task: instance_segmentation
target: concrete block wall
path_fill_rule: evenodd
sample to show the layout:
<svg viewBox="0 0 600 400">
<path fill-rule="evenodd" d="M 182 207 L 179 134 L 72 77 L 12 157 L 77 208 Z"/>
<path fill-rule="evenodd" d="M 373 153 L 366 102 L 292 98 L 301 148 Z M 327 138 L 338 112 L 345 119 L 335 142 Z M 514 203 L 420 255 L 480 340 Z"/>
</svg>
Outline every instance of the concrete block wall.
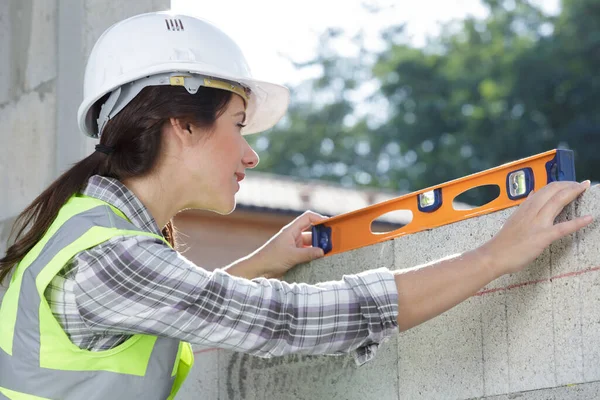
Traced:
<svg viewBox="0 0 600 400">
<path fill-rule="evenodd" d="M 9 233 L 16 216 L 62 172 L 72 164 L 90 153 L 95 142 L 79 133 L 76 122 L 77 109 L 82 99 L 83 78 L 86 60 L 96 40 L 107 27 L 124 18 L 143 12 L 169 9 L 171 0 L 7 0 L 0 2 L 0 98 L 0 123 L 2 130 L 0 141 L 0 254 L 6 250 Z M 0 300 L 3 291 L 0 286 Z"/>
<path fill-rule="evenodd" d="M 598 220 L 585 229 L 552 245 L 533 263 L 520 273 L 500 278 L 471 298 L 445 313 L 382 344 L 375 359 L 362 367 L 356 367 L 351 356 L 290 356 L 266 359 L 221 350 L 197 351 L 196 364 L 179 398 L 196 399 L 201 392 L 204 399 L 276 399 L 280 400 L 337 399 L 473 399 L 477 398 L 534 400 L 543 399 L 600 399 L 600 248 L 600 186 L 594 186 L 559 216 L 559 221 L 590 213 Z M 326 258 L 293 269 L 286 277 L 286 281 L 312 283 L 340 279 L 343 275 L 384 266 L 394 269 L 408 268 L 475 248 L 493 236 L 514 209 L 502 211 Z"/>
</svg>

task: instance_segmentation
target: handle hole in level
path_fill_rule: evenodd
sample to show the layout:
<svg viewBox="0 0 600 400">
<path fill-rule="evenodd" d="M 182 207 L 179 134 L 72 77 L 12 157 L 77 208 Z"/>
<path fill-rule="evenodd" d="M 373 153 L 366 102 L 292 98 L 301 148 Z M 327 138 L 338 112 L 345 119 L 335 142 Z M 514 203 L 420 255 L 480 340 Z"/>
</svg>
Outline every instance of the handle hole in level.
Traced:
<svg viewBox="0 0 600 400">
<path fill-rule="evenodd" d="M 456 210 L 468 210 L 477 208 L 485 205 L 491 202 L 500 196 L 500 187 L 495 184 L 491 184 L 487 185 L 483 185 L 466 190 L 454 198 L 453 203 L 453 208 Z"/>
<path fill-rule="evenodd" d="M 409 224 L 413 219 L 413 215 L 412 211 L 408 210 L 395 210 L 381 215 L 372 221 L 371 224 L 370 229 L 372 233 L 389 233 Z"/>
</svg>

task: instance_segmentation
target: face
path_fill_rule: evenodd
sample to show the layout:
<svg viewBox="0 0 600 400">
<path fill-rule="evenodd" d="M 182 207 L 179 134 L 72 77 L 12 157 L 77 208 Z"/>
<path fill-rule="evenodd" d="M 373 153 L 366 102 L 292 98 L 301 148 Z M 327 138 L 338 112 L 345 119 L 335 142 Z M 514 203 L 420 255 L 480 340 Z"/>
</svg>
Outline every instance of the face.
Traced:
<svg viewBox="0 0 600 400">
<path fill-rule="evenodd" d="M 258 155 L 249 145 L 241 133 L 241 129 L 245 121 L 244 103 L 240 96 L 232 95 L 232 99 L 225 110 L 217 120 L 213 131 L 209 133 L 203 132 L 193 126 L 191 129 L 195 138 L 185 149 L 183 154 L 185 167 L 189 177 L 187 186 L 189 199 L 188 207 L 211 210 L 221 214 L 227 214 L 235 210 L 235 194 L 239 190 L 241 182 L 244 178 L 246 169 L 253 168 L 259 163 Z"/>
</svg>

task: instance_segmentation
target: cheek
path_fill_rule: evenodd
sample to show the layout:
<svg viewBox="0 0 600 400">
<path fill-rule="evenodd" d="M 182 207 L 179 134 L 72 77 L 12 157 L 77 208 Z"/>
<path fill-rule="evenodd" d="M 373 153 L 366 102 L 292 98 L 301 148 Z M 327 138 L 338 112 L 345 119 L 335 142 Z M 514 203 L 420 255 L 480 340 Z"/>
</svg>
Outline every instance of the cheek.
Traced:
<svg viewBox="0 0 600 400">
<path fill-rule="evenodd" d="M 232 161 L 232 153 L 231 149 L 223 146 L 206 146 L 199 149 L 188 157 L 188 168 L 196 181 L 202 182 L 210 186 L 222 185 L 225 178 L 233 175 L 235 170 L 231 169 L 236 165 Z"/>
<path fill-rule="evenodd" d="M 244 147 L 242 146 L 243 140 L 233 135 L 228 135 L 215 146 L 212 152 L 212 156 L 216 163 L 218 163 L 224 169 L 237 168 L 243 156 Z M 232 171 L 233 174 L 236 171 Z"/>
<path fill-rule="evenodd" d="M 215 182 L 218 184 L 223 184 L 223 180 L 233 176 L 241 163 L 243 155 L 244 147 L 242 144 L 246 142 L 240 137 L 238 133 L 218 131 L 213 133 L 220 136 L 212 137 L 205 142 L 199 144 L 189 151 L 186 155 L 186 166 L 196 179 L 200 179 L 205 182 Z"/>
<path fill-rule="evenodd" d="M 197 175 L 199 171 L 203 170 L 205 167 L 204 163 L 205 157 L 203 157 L 201 153 L 192 151 L 187 153 L 182 161 L 186 168 L 188 172 L 193 175 Z"/>
<path fill-rule="evenodd" d="M 201 178 L 206 174 L 206 169 L 211 167 L 211 160 L 209 159 L 211 151 L 210 151 L 210 146 L 199 144 L 184 151 L 179 159 L 174 161 L 180 165 L 179 171 L 195 181 L 202 180 L 205 180 Z"/>
</svg>

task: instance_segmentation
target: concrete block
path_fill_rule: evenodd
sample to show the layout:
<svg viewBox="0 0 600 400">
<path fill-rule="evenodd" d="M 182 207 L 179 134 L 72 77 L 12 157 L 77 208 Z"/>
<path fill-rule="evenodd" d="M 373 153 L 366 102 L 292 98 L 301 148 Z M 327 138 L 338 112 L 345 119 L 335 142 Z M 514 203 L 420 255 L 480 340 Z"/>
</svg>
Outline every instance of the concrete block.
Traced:
<svg viewBox="0 0 600 400">
<path fill-rule="evenodd" d="M 580 305 L 581 303 L 581 321 L 583 352 L 582 351 L 584 380 L 587 382 L 600 380 L 600 272 L 597 271 L 581 276 L 580 280 L 581 290 Z"/>
<path fill-rule="evenodd" d="M 597 185 L 587 190 L 585 194 L 577 201 L 576 208 L 576 214 L 579 216 L 592 215 L 595 219 L 591 224 L 577 233 L 578 245 L 576 249 L 577 253 L 577 260 L 583 269 L 592 268 L 600 266 L 600 246 L 597 245 L 600 243 L 600 209 L 598 205 L 600 202 L 600 185 Z"/>
<path fill-rule="evenodd" d="M 507 294 L 509 378 L 509 387 L 511 392 L 517 392 L 556 386 L 555 374 L 553 314 L 552 316 L 552 289 L 548 282 L 511 289 Z"/>
<path fill-rule="evenodd" d="M 27 49 L 27 64 L 25 74 L 25 91 L 30 91 L 37 87 L 42 83 L 56 78 L 57 64 L 57 56 L 56 29 L 57 25 L 56 14 L 57 5 L 56 0 L 33 0 L 29 24 L 30 30 L 29 41 Z"/>
<path fill-rule="evenodd" d="M 553 280 L 552 287 L 554 338 L 555 375 L 556 385 L 563 385 L 584 382 L 583 363 L 583 347 L 582 338 L 580 282 L 581 277 L 576 276 L 568 278 Z"/>
<path fill-rule="evenodd" d="M 578 232 L 561 239 L 553 243 L 549 249 L 550 253 L 551 271 L 550 273 L 552 277 L 559 277 L 566 274 L 578 271 L 583 267 L 579 261 L 578 252 L 578 244 L 580 233 Z M 556 219 L 555 223 L 562 223 L 578 217 L 579 213 L 575 204 L 570 204 L 563 211 Z"/>
<path fill-rule="evenodd" d="M 575 205 L 576 215 L 580 216 L 591 215 L 595 218 L 594 222 L 577 233 L 576 255 L 568 262 L 578 263 L 579 267 L 576 271 L 579 275 L 580 292 L 578 299 L 581 315 L 581 327 L 583 370 L 584 381 L 588 382 L 600 379 L 600 246 L 600 211 L 598 207 L 600 199 L 600 184 L 592 187 L 580 197 Z"/>
<path fill-rule="evenodd" d="M 434 229 L 420 232 L 395 239 L 395 269 L 405 269 L 435 261 L 453 254 L 457 254 L 474 249 L 483 242 L 483 238 L 476 234 L 472 230 L 477 224 L 476 220 L 466 220 Z"/>
<path fill-rule="evenodd" d="M 220 377 L 219 360 L 219 352 L 216 350 L 200 352 L 195 348 L 195 358 L 194 365 L 188 377 L 182 386 L 177 396 L 177 399 L 196 399 L 200 398 L 207 399 L 219 399 L 219 381 Z"/>
<path fill-rule="evenodd" d="M 486 396 L 495 395 L 509 392 L 509 367 L 508 346 L 507 295 L 506 291 L 500 291 L 481 295 L 482 328 L 483 346 L 483 372 L 484 392 Z"/>
<path fill-rule="evenodd" d="M 475 249 L 489 240 L 499 231 L 506 220 L 517 208 L 510 208 L 493 214 L 494 218 L 473 218 L 421 232 L 402 237 L 395 240 L 395 262 L 394 269 L 405 269 L 439 260 L 443 258 Z M 512 278 L 507 276 L 498 279 L 486 286 L 485 290 L 508 286 Z"/>
<path fill-rule="evenodd" d="M 375 269 L 383 267 L 391 269 L 399 269 L 394 264 L 394 241 L 388 241 L 375 246 L 366 247 L 320 259 L 303 265 L 296 266 L 285 275 L 284 279 L 289 282 L 301 282 L 313 284 L 331 280 L 340 280 L 344 274 L 355 274 L 367 270 Z"/>
<path fill-rule="evenodd" d="M 2 206 L 0 212 L 0 221 L 18 215 L 54 178 L 55 118 L 56 102 L 54 90 L 50 89 L 45 95 L 34 92 L 22 95 L 16 103 L 11 103 L 0 110 L 0 120 L 3 124 L 5 134 L 0 139 L 0 202 Z"/>
<path fill-rule="evenodd" d="M 441 315 L 399 335 L 398 344 L 399 372 L 399 399 L 463 399 L 484 395 L 481 305 L 481 297 L 473 297 Z"/>
<path fill-rule="evenodd" d="M 376 399 L 398 399 L 396 341 L 389 341 L 382 344 L 375 359 L 358 368 L 350 356 L 320 356 L 294 355 L 265 359 L 244 354 L 219 351 L 222 355 L 220 370 L 225 369 L 225 374 L 221 376 L 220 387 L 220 399 L 236 400 L 240 399 L 249 400 L 275 399 L 286 400 L 338 399 L 351 400 Z"/>
<path fill-rule="evenodd" d="M 486 399 L 493 400 L 512 400 L 516 399 L 521 400 L 590 400 L 600 398 L 600 382 L 592 382 L 583 384 L 563 386 L 554 388 L 515 393 L 509 394 L 505 394 L 500 396 L 486 397 Z"/>
</svg>

